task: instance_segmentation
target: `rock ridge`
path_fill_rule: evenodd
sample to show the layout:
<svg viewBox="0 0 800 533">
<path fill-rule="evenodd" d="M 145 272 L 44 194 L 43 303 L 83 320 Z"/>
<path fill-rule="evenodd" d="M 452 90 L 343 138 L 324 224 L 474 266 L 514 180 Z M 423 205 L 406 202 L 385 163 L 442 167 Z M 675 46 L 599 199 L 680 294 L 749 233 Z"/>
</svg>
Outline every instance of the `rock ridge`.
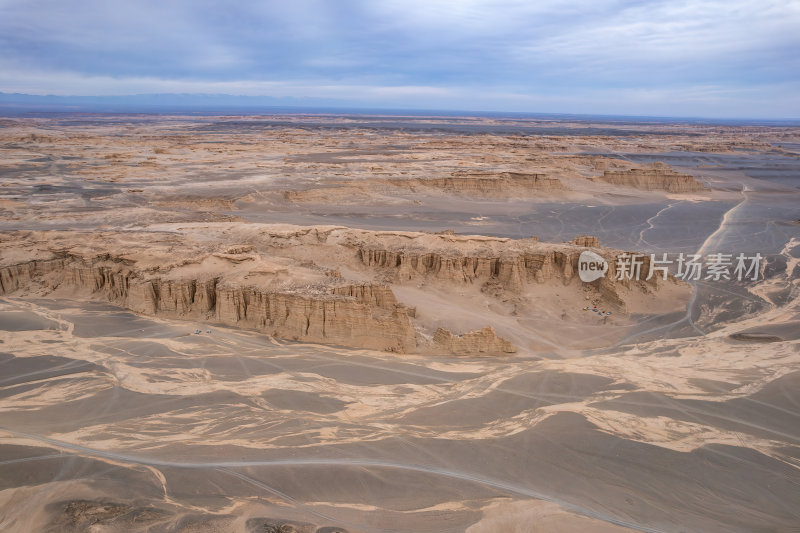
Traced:
<svg viewBox="0 0 800 533">
<path fill-rule="evenodd" d="M 460 314 L 443 319 L 435 314 L 445 298 L 473 298 L 486 308 L 485 323 L 473 313 L 464 325 L 472 331 L 491 326 L 520 347 L 520 330 L 513 324 L 539 314 L 545 297 L 549 312 L 560 314 L 553 319 L 576 320 L 565 315 L 589 304 L 615 311 L 614 315 L 627 313 L 629 303 L 640 309 L 664 284 L 657 275 L 648 281 L 616 280 L 616 258 L 622 251 L 601 247 L 591 236 L 579 236 L 569 243 L 543 243 L 534 238 L 514 239 L 449 232 L 371 231 L 335 226 L 303 227 L 281 224 L 210 224 L 159 225 L 143 231 L 86 233 L 63 231 L 27 232 L 0 232 L 0 295 L 19 293 L 101 299 L 144 315 L 204 321 L 262 331 L 277 338 L 400 352 L 442 351 L 447 345 L 456 353 L 475 351 L 462 341 L 432 342 L 440 325 L 461 333 Z M 578 258 L 587 246 L 610 263 L 607 276 L 587 284 L 578 280 Z M 505 354 L 493 340 L 483 349 Z M 649 256 L 643 256 L 642 273 L 647 274 Z"/>
<path fill-rule="evenodd" d="M 171 280 L 152 276 L 114 261 L 71 257 L 46 260 L 36 260 L 0 268 L 0 295 L 10 294 L 26 286 L 35 285 L 46 293 L 67 289 L 98 297 L 144 315 L 212 321 L 221 324 L 263 331 L 275 337 L 299 341 L 349 345 L 372 349 L 401 352 L 412 351 L 415 347 L 414 332 L 407 307 L 398 304 L 389 287 L 364 284 L 337 287 L 330 291 L 314 294 L 274 291 L 225 283 L 220 278 Z"/>
<path fill-rule="evenodd" d="M 449 353 L 468 355 L 489 354 L 509 354 L 517 351 L 515 346 L 509 341 L 498 336 L 490 325 L 482 329 L 471 331 L 458 336 L 447 329 L 439 327 L 436 331 L 433 338 L 435 347 Z"/>
<path fill-rule="evenodd" d="M 691 175 L 680 173 L 661 165 L 657 165 L 647 168 L 635 168 L 627 170 L 605 170 L 603 175 L 592 179 L 606 183 L 650 191 L 664 191 L 672 193 L 686 193 L 702 191 L 706 188 Z"/>
</svg>

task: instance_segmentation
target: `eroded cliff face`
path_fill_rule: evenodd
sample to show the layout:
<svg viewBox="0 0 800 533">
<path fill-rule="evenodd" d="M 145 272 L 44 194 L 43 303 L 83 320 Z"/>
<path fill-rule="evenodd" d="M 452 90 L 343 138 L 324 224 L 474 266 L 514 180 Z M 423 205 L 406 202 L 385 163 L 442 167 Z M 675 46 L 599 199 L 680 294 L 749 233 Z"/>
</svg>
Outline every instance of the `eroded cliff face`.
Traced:
<svg viewBox="0 0 800 533">
<path fill-rule="evenodd" d="M 366 267 L 387 269 L 397 281 L 408 281 L 423 277 L 431 277 L 443 280 L 474 283 L 497 279 L 506 289 L 520 289 L 523 283 L 542 282 L 558 277 L 568 280 L 572 278 L 574 269 L 577 265 L 577 254 L 554 251 L 532 253 L 506 254 L 501 256 L 483 255 L 473 255 L 453 256 L 440 252 L 423 253 L 412 251 L 364 248 L 358 250 L 359 258 Z"/>
<path fill-rule="evenodd" d="M 568 243 L 540 243 L 536 238 L 513 239 L 443 232 L 431 233 L 359 230 L 334 226 L 302 227 L 287 225 L 213 225 L 156 227 L 147 231 L 82 233 L 53 231 L 0 233 L 0 294 L 31 294 L 102 299 L 144 315 L 205 321 L 262 331 L 277 338 L 400 352 L 507 353 L 512 347 L 504 338 L 520 346 L 521 326 L 531 328 L 530 319 L 545 310 L 553 320 L 576 320 L 568 316 L 590 303 L 625 314 L 631 301 L 636 302 L 638 313 L 648 308 L 663 283 L 657 275 L 648 281 L 616 280 L 617 250 L 599 247 L 596 238 L 583 235 Z M 606 277 L 587 284 L 578 280 L 578 257 L 588 246 L 610 263 Z M 478 302 L 484 311 L 458 309 L 467 301 Z M 648 273 L 648 257 L 642 257 L 641 275 Z M 451 338 L 442 333 L 433 333 L 440 327 L 453 333 Z M 493 325 L 499 333 L 492 335 L 484 327 Z M 455 305 L 451 313 L 437 311 Z M 467 330 L 484 332 L 473 336 Z"/>
<path fill-rule="evenodd" d="M 703 191 L 705 187 L 692 176 L 677 172 L 664 165 L 657 165 L 647 168 L 635 168 L 627 170 L 605 170 L 603 176 L 594 179 L 610 184 L 650 191 L 664 191 L 672 193 L 687 193 Z"/>
<path fill-rule="evenodd" d="M 516 353 L 516 347 L 509 341 L 498 336 L 493 327 L 489 326 L 480 330 L 471 331 L 457 336 L 445 328 L 438 328 L 433 337 L 433 342 L 436 349 L 449 353 L 465 355 L 475 355 L 484 354 L 488 355 Z"/>
<path fill-rule="evenodd" d="M 450 177 L 403 179 L 390 179 L 384 181 L 398 187 L 402 187 L 414 190 L 434 189 L 458 195 L 484 197 L 507 197 L 512 194 L 517 194 L 524 196 L 533 193 L 548 193 L 564 191 L 566 188 L 559 179 L 538 173 L 528 173 L 506 172 L 495 173 L 477 172 L 455 172 Z"/>
<path fill-rule="evenodd" d="M 361 301 L 354 297 L 326 294 L 311 296 L 286 293 L 267 293 L 251 288 L 223 288 L 217 290 L 216 320 L 221 323 L 265 331 L 274 337 L 301 341 L 326 343 L 397 352 L 413 351 L 416 346 L 414 331 L 405 307 L 397 304 L 378 306 Z"/>
<path fill-rule="evenodd" d="M 525 197 L 563 192 L 568 190 L 558 178 L 539 173 L 502 172 L 495 173 L 479 172 L 454 172 L 449 176 L 424 178 L 420 177 L 408 178 L 370 178 L 355 180 L 330 180 L 320 187 L 311 189 L 283 191 L 283 198 L 289 201 L 327 204 L 344 202 L 349 203 L 355 199 L 361 202 L 382 197 L 398 197 L 409 194 L 438 195 L 445 193 L 449 195 L 477 198 L 498 198 Z"/>
<path fill-rule="evenodd" d="M 514 293 L 521 291 L 526 285 L 558 282 L 565 285 L 577 279 L 578 260 L 580 253 L 579 249 L 554 250 L 538 252 L 526 251 L 496 255 L 466 255 L 456 256 L 443 253 L 421 253 L 410 251 L 363 248 L 358 250 L 359 258 L 365 266 L 384 270 L 394 281 L 400 283 L 429 278 L 459 283 L 482 284 L 488 287 L 495 285 L 506 291 Z M 643 256 L 641 280 L 616 280 L 616 254 L 606 251 L 601 253 L 609 263 L 607 276 L 587 285 L 599 293 L 619 310 L 625 310 L 625 302 L 617 290 L 621 287 L 629 288 L 634 285 L 644 292 L 658 289 L 659 278 L 655 276 L 647 281 L 643 279 L 649 271 L 649 259 Z M 582 247 L 586 244 L 576 244 Z"/>
<path fill-rule="evenodd" d="M 381 350 L 402 352 L 413 351 L 416 345 L 407 309 L 398 303 L 388 286 L 348 285 L 311 293 L 279 292 L 228 284 L 218 277 L 207 279 L 163 279 L 130 267 L 120 260 L 71 257 L 39 260 L 0 268 L 0 296 L 24 289 L 46 294 L 59 290 L 103 299 L 141 314 L 173 318 L 207 320 L 226 325 L 258 330 L 283 339 L 346 345 Z"/>
<path fill-rule="evenodd" d="M 572 244 L 583 247 L 599 247 L 599 241 L 598 237 L 592 236 L 583 235 L 573 238 Z"/>
</svg>

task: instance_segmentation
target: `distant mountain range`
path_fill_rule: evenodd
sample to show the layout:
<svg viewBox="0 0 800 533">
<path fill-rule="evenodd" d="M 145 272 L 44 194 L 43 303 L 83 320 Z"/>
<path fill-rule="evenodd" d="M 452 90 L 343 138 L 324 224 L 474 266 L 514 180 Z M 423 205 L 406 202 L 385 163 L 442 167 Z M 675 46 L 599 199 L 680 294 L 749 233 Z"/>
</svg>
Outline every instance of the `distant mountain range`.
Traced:
<svg viewBox="0 0 800 533">
<path fill-rule="evenodd" d="M 518 118 L 604 122 L 658 123 L 677 122 L 720 124 L 738 124 L 788 126 L 800 125 L 799 119 L 776 120 L 764 119 L 707 119 L 699 117 L 673 117 L 618 115 L 521 112 L 488 112 L 472 110 L 450 110 L 385 108 L 371 107 L 363 102 L 349 100 L 306 97 L 281 97 L 220 94 L 178 93 L 78 96 L 40 95 L 0 92 L 0 116 L 15 116 L 54 113 L 176 113 L 218 115 L 225 114 L 291 113 L 328 113 L 439 116 L 484 116 L 513 119 Z"/>
</svg>

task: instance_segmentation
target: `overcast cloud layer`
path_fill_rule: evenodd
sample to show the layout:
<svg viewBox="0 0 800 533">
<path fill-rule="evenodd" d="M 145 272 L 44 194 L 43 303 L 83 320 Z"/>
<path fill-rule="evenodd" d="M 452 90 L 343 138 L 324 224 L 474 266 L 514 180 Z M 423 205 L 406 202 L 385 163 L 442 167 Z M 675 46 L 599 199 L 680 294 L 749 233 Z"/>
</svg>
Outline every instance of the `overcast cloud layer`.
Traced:
<svg viewBox="0 0 800 533">
<path fill-rule="evenodd" d="M 566 3 L 547 0 L 364 0 L 227 2 L 166 0 L 0 0 L 0 92 L 64 95 L 118 95 L 148 93 L 210 93 L 337 99 L 349 105 L 439 109 L 728 117 L 799 118 L 800 111 L 800 2 L 791 0 L 727 1 L 626 1 L 586 0 Z"/>
</svg>

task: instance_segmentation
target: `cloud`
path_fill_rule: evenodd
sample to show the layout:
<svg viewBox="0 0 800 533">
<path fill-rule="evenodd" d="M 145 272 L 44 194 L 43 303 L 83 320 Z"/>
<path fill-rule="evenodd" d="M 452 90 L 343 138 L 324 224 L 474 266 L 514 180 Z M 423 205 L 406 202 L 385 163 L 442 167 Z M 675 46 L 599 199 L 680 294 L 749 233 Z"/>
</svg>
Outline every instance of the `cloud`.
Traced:
<svg viewBox="0 0 800 533">
<path fill-rule="evenodd" d="M 508 105 L 553 106 L 563 94 L 573 95 L 569 103 L 582 110 L 596 104 L 598 113 L 624 96 L 639 95 L 637 102 L 692 115 L 704 88 L 714 87 L 711 97 L 727 103 L 738 98 L 739 106 L 792 116 L 800 116 L 800 104 L 787 91 L 797 87 L 800 71 L 800 4 L 791 0 L 744 1 L 606 0 L 569 2 L 516 0 L 336 0 L 261 1 L 228 3 L 211 0 L 188 0 L 123 2 L 119 0 L 0 0 L 0 91 L 25 90 L 47 93 L 70 91 L 80 94 L 163 92 L 253 92 L 282 96 L 348 93 L 347 98 L 423 107 L 495 105 L 500 94 L 513 95 Z M 775 101 L 770 105 L 760 103 L 766 88 Z"/>
</svg>

